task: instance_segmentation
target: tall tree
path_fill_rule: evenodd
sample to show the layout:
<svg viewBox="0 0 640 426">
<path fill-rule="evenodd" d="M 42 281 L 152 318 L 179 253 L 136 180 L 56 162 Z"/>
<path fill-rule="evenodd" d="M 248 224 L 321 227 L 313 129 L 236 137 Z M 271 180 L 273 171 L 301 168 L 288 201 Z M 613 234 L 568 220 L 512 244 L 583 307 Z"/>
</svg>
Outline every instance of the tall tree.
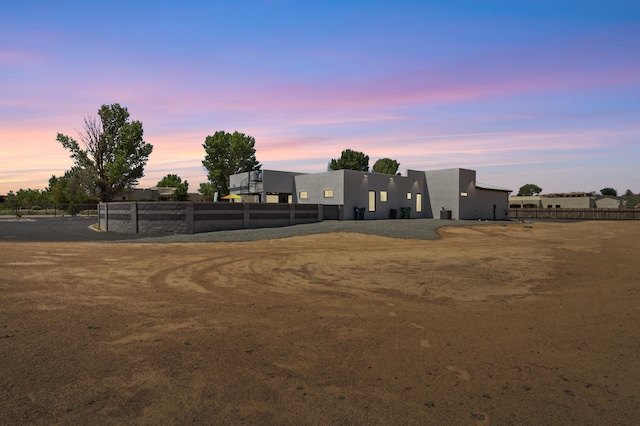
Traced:
<svg viewBox="0 0 640 426">
<path fill-rule="evenodd" d="M 198 191 L 203 197 L 205 201 L 214 201 L 216 190 L 216 189 L 211 183 L 207 182 L 208 183 L 200 183 L 200 185 Z"/>
<path fill-rule="evenodd" d="M 188 201 L 188 187 L 189 185 L 187 180 L 183 181 L 178 175 L 174 174 L 168 174 L 159 181 L 156 186 L 159 187 L 166 187 L 175 188 L 171 198 L 174 201 Z"/>
<path fill-rule="evenodd" d="M 347 149 L 342 152 L 340 158 L 331 160 L 328 165 L 328 170 L 349 170 L 368 171 L 369 165 L 369 157 L 362 152 Z"/>
<path fill-rule="evenodd" d="M 375 162 L 371 170 L 376 173 L 380 173 L 394 175 L 397 173 L 400 164 L 395 160 L 388 158 L 381 158 Z"/>
<path fill-rule="evenodd" d="M 50 198 L 58 207 L 66 208 L 69 213 L 74 214 L 76 211 L 76 205 L 84 203 L 95 202 L 95 198 L 88 194 L 82 182 L 86 179 L 82 177 L 80 170 L 73 168 L 70 170 L 66 171 L 64 175 L 60 177 L 52 176 L 49 180 L 49 185 L 47 189 Z"/>
<path fill-rule="evenodd" d="M 217 189 L 219 198 L 229 193 L 229 176 L 238 173 L 259 170 L 261 166 L 257 160 L 255 154 L 255 138 L 236 131 L 232 134 L 224 131 L 218 131 L 212 136 L 207 136 L 203 145 L 206 154 L 202 163 L 208 174 L 209 183 Z"/>
<path fill-rule="evenodd" d="M 529 196 L 538 195 L 542 190 L 543 189 L 534 184 L 526 184 L 521 187 L 520 188 L 518 193 L 517 196 Z"/>
<path fill-rule="evenodd" d="M 617 195 L 617 190 L 616 190 L 613 188 L 608 187 L 606 188 L 601 189 L 600 193 L 605 196 L 611 196 L 616 197 Z"/>
<path fill-rule="evenodd" d="M 116 103 L 111 105 L 102 105 L 98 112 L 99 119 L 94 116 L 89 116 L 84 119 L 84 128 L 79 132 L 79 138 L 84 148 L 74 139 L 58 132 L 57 139 L 64 148 L 70 151 L 76 167 L 80 171 L 84 179 L 83 183 L 89 193 L 93 194 L 102 201 L 110 201 L 117 195 L 126 189 L 132 188 L 144 174 L 144 168 L 154 147 L 144 142 L 142 124 L 139 120 L 130 122 L 128 110 Z"/>
</svg>

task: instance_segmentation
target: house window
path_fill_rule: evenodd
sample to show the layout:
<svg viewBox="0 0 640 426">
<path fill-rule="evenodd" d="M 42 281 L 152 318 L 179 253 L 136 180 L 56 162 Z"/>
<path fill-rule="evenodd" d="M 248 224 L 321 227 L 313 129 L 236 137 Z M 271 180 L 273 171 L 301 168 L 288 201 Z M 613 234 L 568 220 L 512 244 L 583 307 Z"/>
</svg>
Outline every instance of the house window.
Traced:
<svg viewBox="0 0 640 426">
<path fill-rule="evenodd" d="M 422 195 L 423 194 L 420 193 L 416 194 L 416 207 L 415 209 L 417 213 L 422 212 Z"/>
<path fill-rule="evenodd" d="M 468 195 L 468 193 L 466 192 L 462 192 L 460 193 L 461 197 L 467 197 Z"/>
<path fill-rule="evenodd" d="M 380 191 L 380 201 L 383 202 L 387 202 L 387 191 Z"/>
<path fill-rule="evenodd" d="M 551 209 L 552 207 L 553 209 L 553 205 L 547 205 L 547 208 Z"/>
<path fill-rule="evenodd" d="M 307 191 L 300 191 L 299 194 L 299 199 L 308 199 L 308 195 Z"/>
<path fill-rule="evenodd" d="M 292 204 L 293 203 L 293 199 L 292 195 L 288 195 L 287 200 L 288 204 Z"/>
<path fill-rule="evenodd" d="M 411 200 L 412 199 L 412 195 L 409 191 L 406 196 L 407 201 L 408 200 Z"/>
<path fill-rule="evenodd" d="M 375 191 L 369 191 L 369 200 L 368 211 L 373 212 L 376 210 L 376 205 L 375 207 L 376 201 L 376 196 Z"/>
<path fill-rule="evenodd" d="M 327 189 L 329 190 L 324 190 L 324 198 L 333 198 L 334 196 L 334 191 L 331 189 Z"/>
<path fill-rule="evenodd" d="M 556 205 L 555 208 L 561 208 L 561 205 Z"/>
</svg>

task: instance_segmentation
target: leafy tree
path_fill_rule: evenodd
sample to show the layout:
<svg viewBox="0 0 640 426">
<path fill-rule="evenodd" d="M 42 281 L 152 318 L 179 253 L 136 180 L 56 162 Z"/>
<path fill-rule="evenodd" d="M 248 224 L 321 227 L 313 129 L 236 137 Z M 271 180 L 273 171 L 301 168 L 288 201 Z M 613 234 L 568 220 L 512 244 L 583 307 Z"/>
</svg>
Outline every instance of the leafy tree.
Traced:
<svg viewBox="0 0 640 426">
<path fill-rule="evenodd" d="M 198 191 L 203 197 L 205 201 L 213 201 L 215 197 L 216 188 L 210 183 L 200 183 L 200 187 L 199 187 Z"/>
<path fill-rule="evenodd" d="M 331 160 L 328 166 L 328 170 L 349 170 L 368 171 L 369 165 L 369 157 L 362 152 L 347 149 L 342 151 L 340 158 Z"/>
<path fill-rule="evenodd" d="M 17 196 L 13 191 L 9 191 L 7 195 L 5 200 L 5 204 L 10 208 L 15 211 L 16 216 L 20 216 L 20 211 L 19 213 L 20 205 L 20 201 L 19 201 Z"/>
<path fill-rule="evenodd" d="M 629 189 L 626 190 L 624 195 L 627 196 L 632 196 L 635 194 Z"/>
<path fill-rule="evenodd" d="M 89 193 L 94 195 L 102 201 L 110 201 L 117 195 L 126 189 L 132 188 L 143 175 L 144 168 L 154 147 L 144 142 L 142 124 L 139 120 L 130 122 L 128 110 L 116 103 L 111 105 L 103 105 L 98 111 L 99 120 L 94 116 L 89 116 L 84 119 L 84 129 L 78 132 L 80 140 L 84 146 L 84 150 L 76 140 L 68 136 L 58 133 L 57 138 L 64 148 L 69 150 L 76 168 L 81 172 L 77 175 L 83 178 L 83 184 Z"/>
<path fill-rule="evenodd" d="M 538 195 L 542 190 L 543 189 L 534 184 L 526 184 L 521 187 L 520 188 L 518 193 L 517 196 L 529 196 Z"/>
<path fill-rule="evenodd" d="M 261 166 L 257 160 L 255 154 L 255 138 L 236 131 L 232 134 L 224 131 L 218 131 L 212 136 L 207 136 L 203 145 L 206 154 L 205 158 L 202 162 L 203 166 L 208 172 L 209 183 L 218 190 L 218 197 L 229 194 L 229 176 L 238 173 L 259 170 Z"/>
<path fill-rule="evenodd" d="M 25 208 L 29 209 L 40 208 L 47 205 L 50 201 L 49 194 L 48 192 L 35 189 L 20 189 L 15 193 L 11 190 L 7 195 L 5 202 L 11 209 L 15 209 L 17 216 L 20 216 L 20 209 Z"/>
<path fill-rule="evenodd" d="M 49 185 L 47 189 L 51 201 L 60 206 L 66 206 L 67 211 L 71 214 L 75 214 L 77 204 L 94 202 L 95 198 L 88 194 L 83 184 L 84 178 L 81 171 L 76 168 L 70 170 L 65 172 L 63 176 L 57 178 L 54 174 L 49 180 Z"/>
<path fill-rule="evenodd" d="M 376 173 L 380 173 L 394 175 L 397 173 L 400 164 L 395 160 L 388 158 L 381 158 L 375 162 L 371 170 Z"/>
<path fill-rule="evenodd" d="M 171 199 L 174 201 L 188 201 L 188 187 L 189 185 L 187 181 L 182 182 L 182 180 L 178 175 L 174 174 L 168 174 L 157 183 L 156 187 L 169 187 L 176 188 L 173 193 Z"/>
<path fill-rule="evenodd" d="M 607 187 L 600 190 L 600 193 L 605 196 L 613 196 L 613 197 L 617 196 L 617 192 L 615 189 Z"/>
</svg>

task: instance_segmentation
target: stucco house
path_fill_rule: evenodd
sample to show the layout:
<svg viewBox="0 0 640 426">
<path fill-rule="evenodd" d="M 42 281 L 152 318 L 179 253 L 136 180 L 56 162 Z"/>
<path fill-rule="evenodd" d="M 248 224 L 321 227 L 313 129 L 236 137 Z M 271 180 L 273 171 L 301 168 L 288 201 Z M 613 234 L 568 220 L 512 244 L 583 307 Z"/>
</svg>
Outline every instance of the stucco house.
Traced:
<svg viewBox="0 0 640 426">
<path fill-rule="evenodd" d="M 409 215 L 413 218 L 435 218 L 504 220 L 508 219 L 509 196 L 510 190 L 476 182 L 476 172 L 468 169 L 454 168 L 434 171 L 422 171 L 408 170 L 406 176 L 347 170 L 338 170 L 311 174 L 269 170 L 264 170 L 241 173 L 230 176 L 230 193 L 238 195 L 250 202 L 306 204 L 322 204 L 325 210 L 325 217 L 334 211 L 335 219 L 346 220 L 361 218 L 364 211 L 364 219 L 386 219 Z"/>
<path fill-rule="evenodd" d="M 614 197 L 604 196 L 581 192 L 574 192 L 570 193 L 551 194 L 531 196 L 513 196 L 509 197 L 509 202 L 510 208 L 551 208 L 574 209 L 611 208 L 620 208 L 622 204 L 621 200 Z"/>
</svg>

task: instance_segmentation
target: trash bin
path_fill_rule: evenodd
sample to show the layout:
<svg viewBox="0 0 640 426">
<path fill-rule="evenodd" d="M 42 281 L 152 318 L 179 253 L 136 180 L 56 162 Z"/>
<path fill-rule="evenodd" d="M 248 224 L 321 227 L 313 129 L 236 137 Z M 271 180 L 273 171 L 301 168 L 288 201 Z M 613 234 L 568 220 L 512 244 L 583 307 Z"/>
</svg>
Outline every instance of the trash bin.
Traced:
<svg viewBox="0 0 640 426">
<path fill-rule="evenodd" d="M 389 218 L 392 219 L 397 219 L 397 209 L 390 209 L 390 213 Z"/>
<path fill-rule="evenodd" d="M 452 218 L 452 211 L 450 210 L 441 210 L 440 213 L 440 219 L 445 220 L 451 220 Z"/>
<path fill-rule="evenodd" d="M 355 220 L 364 220 L 364 218 L 365 208 L 355 207 L 354 210 L 355 216 Z"/>
<path fill-rule="evenodd" d="M 409 207 L 405 207 L 401 208 L 401 218 L 404 219 L 408 219 L 410 218 L 411 208 Z"/>
</svg>

